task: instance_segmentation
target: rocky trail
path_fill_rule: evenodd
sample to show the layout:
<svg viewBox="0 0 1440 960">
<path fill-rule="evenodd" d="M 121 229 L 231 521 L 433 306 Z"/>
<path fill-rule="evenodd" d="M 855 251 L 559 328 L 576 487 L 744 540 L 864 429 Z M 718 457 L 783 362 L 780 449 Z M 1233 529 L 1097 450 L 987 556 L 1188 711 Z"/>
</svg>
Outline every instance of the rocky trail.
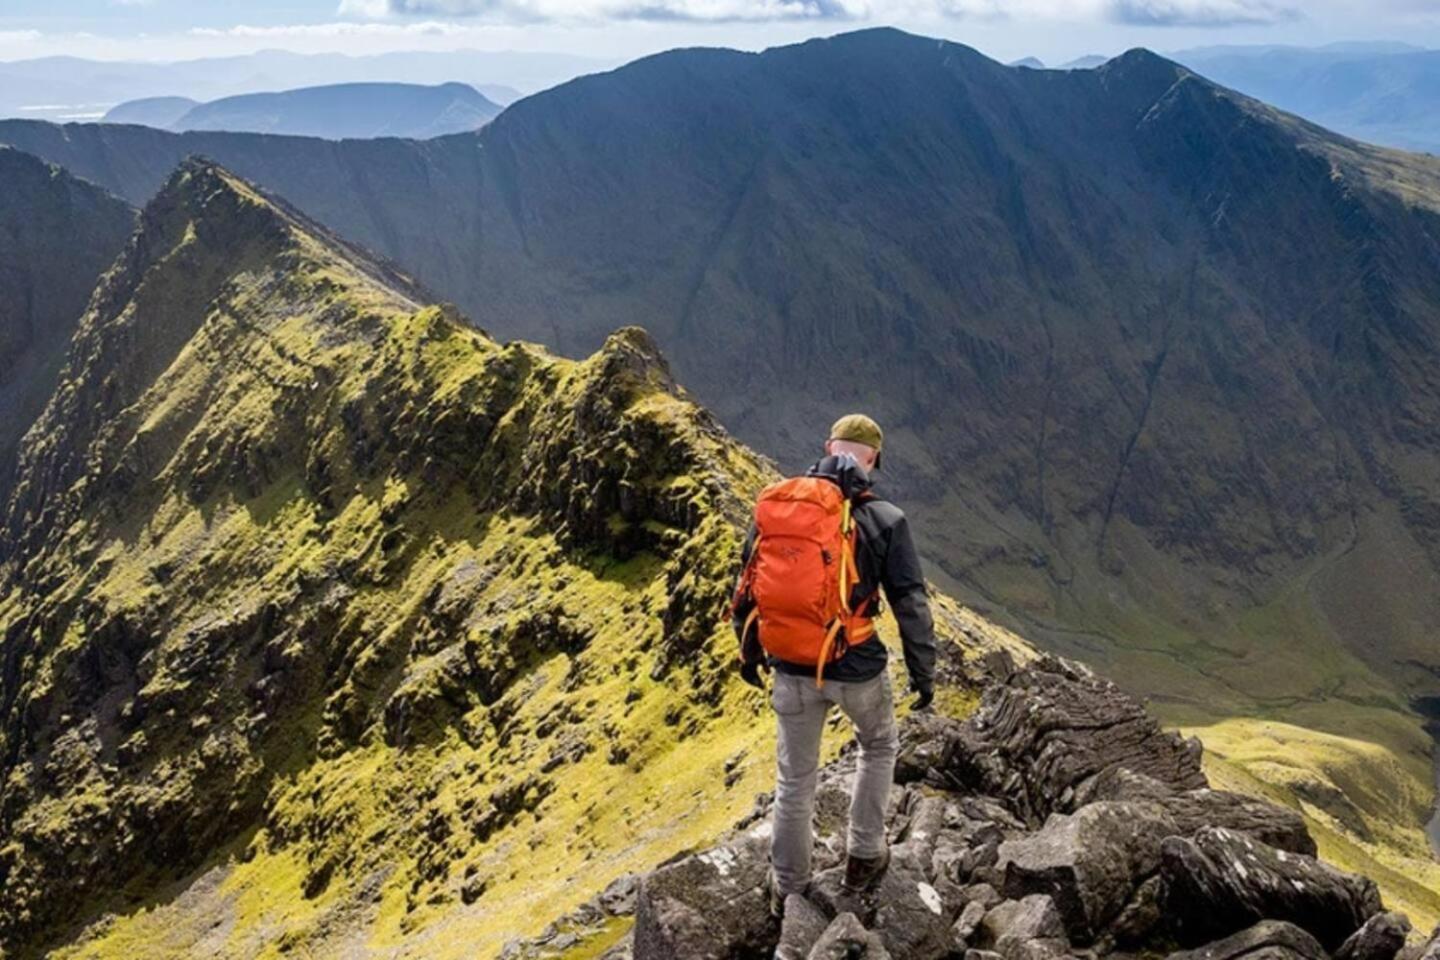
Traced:
<svg viewBox="0 0 1440 960">
<path fill-rule="evenodd" d="M 1299 812 L 1259 799 L 1211 789 L 1201 768 L 1201 744 L 1164 731 L 1137 701 L 1080 665 L 1049 656 L 1020 670 L 1002 653 L 986 663 L 992 678 L 979 709 L 967 721 L 925 712 L 905 719 L 889 818 L 892 865 L 874 890 L 858 898 L 842 890 L 848 786 L 854 767 L 853 743 L 822 771 L 816 799 L 816 873 L 806 896 L 789 897 L 783 922 L 769 915 L 766 892 L 770 796 L 757 797 L 756 807 L 718 846 L 674 859 L 645 876 L 625 878 L 534 940 L 508 944 L 502 959 L 599 956 L 607 960 L 1022 960 L 1166 956 L 1188 960 L 1397 960 L 1440 959 L 1440 932 L 1416 938 L 1405 915 L 1386 911 L 1374 882 L 1323 863 Z"/>
</svg>

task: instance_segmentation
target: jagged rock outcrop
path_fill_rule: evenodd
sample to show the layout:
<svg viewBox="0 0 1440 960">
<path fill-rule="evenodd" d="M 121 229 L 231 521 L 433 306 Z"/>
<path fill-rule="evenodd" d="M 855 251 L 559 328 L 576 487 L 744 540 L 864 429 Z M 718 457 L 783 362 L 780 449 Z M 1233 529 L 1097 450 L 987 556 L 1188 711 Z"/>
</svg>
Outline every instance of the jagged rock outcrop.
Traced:
<svg viewBox="0 0 1440 960">
<path fill-rule="evenodd" d="M 1309 931 L 1329 950 L 1335 950 L 1382 909 L 1378 892 L 1372 881 L 1340 871 L 1313 858 L 1279 851 L 1239 832 L 1220 826 L 1205 826 L 1191 838 L 1176 836 L 1165 839 L 1161 868 L 1167 914 L 1179 940 L 1193 944 L 1227 934 L 1262 919 L 1286 920 Z"/>
<path fill-rule="evenodd" d="M 1094 779 L 1121 767 L 1177 791 L 1202 788 L 1207 784 L 1200 767 L 1201 745 L 1197 739 L 1186 740 L 1163 730 L 1138 702 L 1114 684 L 1073 663 L 1052 658 L 1047 669 L 1019 672 L 1008 682 L 989 687 L 975 721 L 957 729 L 948 763 L 952 774 L 981 793 L 1005 797 L 1018 816 L 1037 824 L 1052 813 L 1073 810 L 1079 793 L 1090 788 Z"/>
<path fill-rule="evenodd" d="M 893 865 L 873 890 L 856 896 L 841 889 L 844 819 L 826 812 L 842 800 L 855 761 L 850 747 L 820 774 L 816 822 L 816 872 L 804 897 L 790 896 L 783 924 L 765 910 L 769 798 L 721 845 L 660 867 L 640 881 L 633 936 L 604 953 L 609 959 L 660 960 L 681 957 L 888 957 L 892 960 L 1025 960 L 1162 954 L 1184 945 L 1180 960 L 1326 960 L 1332 950 L 1336 957 L 1394 960 L 1409 927 L 1402 915 L 1383 913 L 1373 883 L 1335 869 L 1294 848 L 1314 850 L 1309 834 L 1283 811 L 1208 788 L 1191 745 L 1158 733 L 1139 706 L 1076 665 L 1047 657 L 1024 669 L 1003 671 L 976 714 L 964 721 L 939 715 L 910 715 L 901 724 L 901 745 L 911 777 L 893 790 L 888 817 Z M 974 749 L 994 732 L 1010 748 L 997 752 L 978 779 Z M 1032 822 L 1037 797 L 1063 797 L 1071 810 Z M 1063 769 L 1054 759 L 1061 742 L 1082 760 Z M 1117 724 L 1089 724 L 1096 715 L 1120 717 L 1121 745 L 1111 744 Z M 982 784 L 1043 787 L 980 793 Z M 1167 782 L 1129 770 L 1126 761 L 1169 778 Z M 1105 698 L 1099 708 L 1086 695 L 1098 692 Z"/>
</svg>

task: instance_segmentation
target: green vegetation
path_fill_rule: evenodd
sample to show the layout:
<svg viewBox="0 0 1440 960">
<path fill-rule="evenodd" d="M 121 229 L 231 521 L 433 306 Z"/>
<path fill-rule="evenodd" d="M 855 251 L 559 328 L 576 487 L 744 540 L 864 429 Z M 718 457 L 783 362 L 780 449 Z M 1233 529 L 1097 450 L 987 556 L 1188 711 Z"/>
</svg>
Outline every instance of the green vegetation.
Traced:
<svg viewBox="0 0 1440 960">
<path fill-rule="evenodd" d="M 101 290 L 83 323 L 68 376 L 23 453 L 20 483 L 4 531 L 7 554 L 0 627 L 18 667 L 1 686 L 0 756 L 8 756 L 0 803 L 0 942 L 16 956 L 134 957 L 331 955 L 357 945 L 428 957 L 488 955 L 598 892 L 612 879 L 713 840 L 771 784 L 769 712 L 763 699 L 734 679 L 724 609 L 747 506 L 771 472 L 677 389 L 646 334 L 626 328 L 586 362 L 563 361 L 527 344 L 498 345 L 442 308 L 417 306 L 405 283 L 208 162 L 190 162 L 146 212 L 139 242 Z M 941 626 L 964 651 L 1023 644 L 946 601 Z"/>
</svg>

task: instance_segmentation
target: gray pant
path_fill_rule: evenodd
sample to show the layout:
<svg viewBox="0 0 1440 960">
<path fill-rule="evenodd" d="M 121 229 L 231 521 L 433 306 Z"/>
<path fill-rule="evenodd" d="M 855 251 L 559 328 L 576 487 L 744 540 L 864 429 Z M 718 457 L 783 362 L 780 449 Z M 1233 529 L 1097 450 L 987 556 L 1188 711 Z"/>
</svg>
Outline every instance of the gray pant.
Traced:
<svg viewBox="0 0 1440 960">
<path fill-rule="evenodd" d="M 771 699 L 778 720 L 777 767 L 771 858 L 780 894 L 801 893 L 810 879 L 812 846 L 812 821 L 821 737 L 830 705 L 838 705 L 854 725 L 860 752 L 851 799 L 847 846 L 848 855 L 865 858 L 879 856 L 886 844 L 884 818 L 893 777 L 898 742 L 888 670 L 863 682 L 828 681 L 819 689 L 812 678 L 776 672 Z"/>
</svg>

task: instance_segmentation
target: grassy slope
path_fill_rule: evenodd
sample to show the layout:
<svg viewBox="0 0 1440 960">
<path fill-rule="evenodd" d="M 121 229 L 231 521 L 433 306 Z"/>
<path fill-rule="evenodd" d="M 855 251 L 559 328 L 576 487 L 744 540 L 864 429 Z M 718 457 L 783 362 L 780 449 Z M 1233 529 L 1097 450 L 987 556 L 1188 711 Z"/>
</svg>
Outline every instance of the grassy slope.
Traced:
<svg viewBox="0 0 1440 960">
<path fill-rule="evenodd" d="M 0 626 L 23 659 L 5 740 L 26 747 L 6 778 L 9 841 L 0 850 L 9 937 L 19 956 L 63 929 L 62 957 L 334 955 L 358 946 L 400 956 L 484 956 L 593 894 L 615 877 L 711 839 L 744 812 L 771 778 L 769 711 L 729 670 L 733 642 L 717 623 L 744 509 L 770 468 L 727 437 L 672 384 L 643 334 L 625 331 L 582 364 L 524 345 L 503 346 L 376 280 L 380 268 L 355 260 L 221 170 L 193 163 L 147 216 L 146 260 L 121 267 L 90 317 L 43 433 L 30 449 L 9 535 L 24 561 L 0 599 Z M 189 332 L 148 381 L 124 382 L 130 359 L 93 346 L 115 336 L 160 338 Z M 944 603 L 942 629 L 962 650 L 1021 642 Z M 91 435 L 82 424 L 97 381 L 134 391 Z M 34 510 L 67 527 L 65 535 L 27 541 Z M 193 299 L 203 279 L 214 295 Z"/>
</svg>

